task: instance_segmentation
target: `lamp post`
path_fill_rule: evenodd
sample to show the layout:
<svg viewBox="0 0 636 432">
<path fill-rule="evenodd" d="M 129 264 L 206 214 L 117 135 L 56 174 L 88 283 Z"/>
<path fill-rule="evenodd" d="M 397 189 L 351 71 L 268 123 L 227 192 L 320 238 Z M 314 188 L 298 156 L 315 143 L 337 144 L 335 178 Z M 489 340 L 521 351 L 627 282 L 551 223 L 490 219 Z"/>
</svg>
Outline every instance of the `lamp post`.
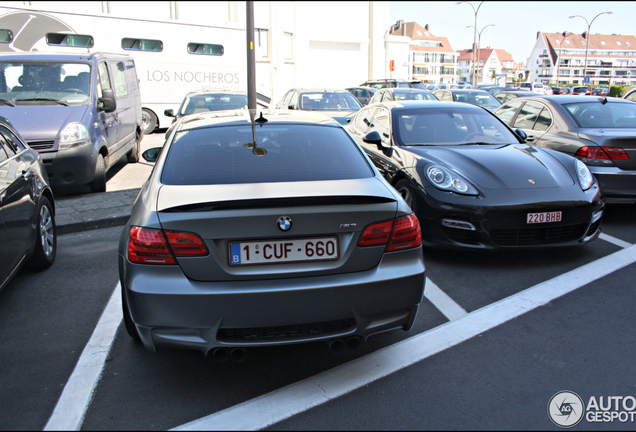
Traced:
<svg viewBox="0 0 636 432">
<path fill-rule="evenodd" d="M 461 1 L 456 3 L 458 5 L 464 3 L 469 4 L 473 10 L 475 15 L 474 28 L 473 52 L 473 66 L 472 81 L 472 85 L 475 85 L 475 47 L 477 36 L 477 16 L 479 9 L 483 3 L 483 1 L 482 0 L 476 9 L 475 8 L 470 2 L 465 1 Z"/>
<path fill-rule="evenodd" d="M 589 21 L 584 17 L 580 15 L 570 16 L 569 18 L 571 19 L 577 17 L 579 17 L 585 20 L 587 24 L 587 34 L 586 49 L 584 69 L 584 81 L 587 74 L 586 75 L 587 69 L 587 65 L 588 53 L 589 43 L 591 40 L 590 28 L 595 19 L 601 15 L 606 14 L 613 14 L 612 10 L 607 12 L 604 12 L 600 13 L 593 18 L 591 22 L 587 22 Z"/>
<path fill-rule="evenodd" d="M 556 83 L 557 81 L 557 88 L 559 85 L 559 77 L 560 61 L 560 57 L 562 53 L 562 47 L 563 43 L 568 36 L 568 32 L 564 31 L 562 34 L 563 38 L 560 43 L 560 46 L 559 53 L 557 56 L 557 78 Z M 572 34 L 571 32 L 570 35 Z"/>
<path fill-rule="evenodd" d="M 478 46 L 477 53 L 477 64 L 479 64 L 480 60 L 480 47 L 481 43 L 480 42 L 481 38 L 481 34 L 487 27 L 492 26 L 496 26 L 493 24 L 489 24 L 485 26 L 478 32 L 477 45 Z M 467 26 L 467 28 L 474 27 L 472 26 Z"/>
</svg>

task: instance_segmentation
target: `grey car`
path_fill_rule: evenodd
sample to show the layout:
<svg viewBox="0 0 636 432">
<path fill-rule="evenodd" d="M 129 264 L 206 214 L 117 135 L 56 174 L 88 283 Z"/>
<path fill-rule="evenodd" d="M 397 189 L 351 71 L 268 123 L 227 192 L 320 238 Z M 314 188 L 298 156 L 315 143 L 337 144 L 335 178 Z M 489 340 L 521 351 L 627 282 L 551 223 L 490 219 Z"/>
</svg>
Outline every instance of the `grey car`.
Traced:
<svg viewBox="0 0 636 432">
<path fill-rule="evenodd" d="M 633 102 L 618 98 L 567 95 L 559 96 L 545 96 L 537 95 L 510 100 L 495 111 L 496 115 L 514 129 L 521 129 L 527 134 L 526 141 L 535 146 L 556 150 L 574 156 L 586 164 L 599 182 L 608 203 L 636 203 L 636 106 Z"/>
<path fill-rule="evenodd" d="M 126 330 L 152 352 L 161 347 L 193 349 L 212 354 L 216 360 L 244 359 L 246 347 L 328 340 L 333 349 L 358 346 L 371 335 L 394 329 L 410 330 L 423 297 L 425 276 L 419 222 L 401 196 L 379 174 L 349 134 L 335 120 L 315 112 L 266 110 L 257 119 L 253 111 L 239 110 L 186 116 L 179 120 L 162 148 L 148 149 L 142 157 L 157 164 L 133 206 L 131 217 L 121 235 L 118 257 Z"/>
</svg>

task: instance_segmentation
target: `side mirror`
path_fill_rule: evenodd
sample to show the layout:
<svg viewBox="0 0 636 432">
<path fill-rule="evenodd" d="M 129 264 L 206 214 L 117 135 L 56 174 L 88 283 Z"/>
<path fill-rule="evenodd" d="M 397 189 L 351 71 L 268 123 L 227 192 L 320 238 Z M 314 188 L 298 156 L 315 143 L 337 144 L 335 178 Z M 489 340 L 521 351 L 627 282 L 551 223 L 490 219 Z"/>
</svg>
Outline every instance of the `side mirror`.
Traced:
<svg viewBox="0 0 636 432">
<path fill-rule="evenodd" d="M 515 132 L 521 139 L 525 142 L 527 138 L 527 134 L 522 130 L 520 129 L 516 129 Z"/>
<path fill-rule="evenodd" d="M 164 111 L 164 115 L 168 117 L 175 117 L 175 115 L 173 109 L 167 109 Z"/>
<path fill-rule="evenodd" d="M 294 109 L 294 105 L 288 105 L 288 107 L 287 107 L 289 110 L 293 110 Z"/>
<path fill-rule="evenodd" d="M 151 148 L 143 152 L 142 155 L 143 159 L 147 161 L 148 162 L 156 162 L 162 149 L 161 147 L 154 147 L 156 148 Z"/>
<path fill-rule="evenodd" d="M 116 109 L 116 100 L 112 89 L 103 89 L 102 92 L 102 97 L 98 99 L 98 110 L 103 111 L 107 113 L 114 112 Z"/>
<path fill-rule="evenodd" d="M 383 150 L 382 140 L 380 135 L 377 131 L 373 131 L 369 133 L 362 140 L 366 143 L 373 144 L 377 146 L 378 150 Z"/>
</svg>

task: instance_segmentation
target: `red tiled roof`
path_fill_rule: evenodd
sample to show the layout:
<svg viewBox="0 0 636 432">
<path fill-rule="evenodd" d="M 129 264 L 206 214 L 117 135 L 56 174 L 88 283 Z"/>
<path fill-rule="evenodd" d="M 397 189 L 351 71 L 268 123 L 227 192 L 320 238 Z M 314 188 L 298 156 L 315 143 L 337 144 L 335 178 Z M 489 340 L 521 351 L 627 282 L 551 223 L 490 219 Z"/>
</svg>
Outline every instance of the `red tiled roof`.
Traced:
<svg viewBox="0 0 636 432">
<path fill-rule="evenodd" d="M 636 36 L 630 35 L 605 35 L 595 34 L 591 35 L 585 40 L 581 34 L 573 34 L 567 33 L 567 39 L 560 33 L 541 33 L 547 46 L 552 46 L 553 49 L 570 49 L 583 50 L 587 47 L 584 41 L 588 44 L 588 51 L 600 50 L 605 51 L 611 50 L 624 51 L 636 51 Z M 591 51 L 589 55 L 593 55 Z"/>
</svg>

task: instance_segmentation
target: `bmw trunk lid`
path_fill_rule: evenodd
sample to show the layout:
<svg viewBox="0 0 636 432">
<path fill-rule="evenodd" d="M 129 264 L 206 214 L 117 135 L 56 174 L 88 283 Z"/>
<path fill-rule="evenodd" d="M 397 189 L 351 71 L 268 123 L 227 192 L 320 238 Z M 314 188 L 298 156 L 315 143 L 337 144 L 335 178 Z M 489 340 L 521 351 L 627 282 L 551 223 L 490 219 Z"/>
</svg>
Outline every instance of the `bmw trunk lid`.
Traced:
<svg viewBox="0 0 636 432">
<path fill-rule="evenodd" d="M 628 158 L 623 157 L 619 158 L 613 157 L 612 151 L 609 152 L 613 162 L 618 168 L 625 170 L 636 170 L 636 129 L 632 128 L 615 128 L 593 129 L 587 128 L 585 129 L 580 129 L 578 135 L 580 138 L 591 141 L 602 147 L 610 147 L 623 150 L 626 154 Z"/>
<path fill-rule="evenodd" d="M 183 231 L 197 234 L 204 240 L 210 252 L 209 256 L 192 258 L 178 258 L 178 262 L 187 277 L 199 281 L 211 281 L 265 279 L 312 276 L 370 270 L 377 266 L 382 258 L 384 247 L 358 248 L 357 242 L 361 232 L 369 224 L 396 218 L 399 197 L 380 178 L 372 178 L 334 181 L 185 186 L 163 185 L 158 193 L 157 214 L 163 229 L 167 231 Z M 232 258 L 232 251 L 243 251 L 242 259 Z"/>
</svg>

